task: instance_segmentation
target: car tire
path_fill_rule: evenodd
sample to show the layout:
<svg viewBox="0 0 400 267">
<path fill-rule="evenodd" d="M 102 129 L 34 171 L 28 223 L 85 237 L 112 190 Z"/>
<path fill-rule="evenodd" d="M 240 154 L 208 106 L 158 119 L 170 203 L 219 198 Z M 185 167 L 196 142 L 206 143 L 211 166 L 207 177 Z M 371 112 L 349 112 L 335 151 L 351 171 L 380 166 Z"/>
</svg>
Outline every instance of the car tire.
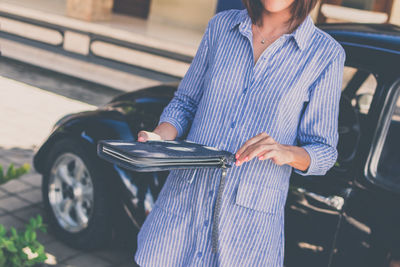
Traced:
<svg viewBox="0 0 400 267">
<path fill-rule="evenodd" d="M 89 250 L 103 247 L 111 240 L 112 230 L 112 226 L 110 213 L 111 207 L 111 191 L 108 185 L 107 173 L 103 168 L 101 162 L 93 155 L 84 150 L 81 142 L 71 139 L 62 139 L 54 144 L 48 154 L 46 159 L 42 183 L 42 192 L 45 211 L 48 216 L 49 223 L 56 237 L 75 248 Z M 72 181 L 71 177 L 75 178 L 81 176 L 79 182 Z M 77 169 L 83 170 L 74 175 Z M 62 179 L 68 179 L 67 183 Z M 80 184 L 81 190 L 77 184 Z"/>
</svg>

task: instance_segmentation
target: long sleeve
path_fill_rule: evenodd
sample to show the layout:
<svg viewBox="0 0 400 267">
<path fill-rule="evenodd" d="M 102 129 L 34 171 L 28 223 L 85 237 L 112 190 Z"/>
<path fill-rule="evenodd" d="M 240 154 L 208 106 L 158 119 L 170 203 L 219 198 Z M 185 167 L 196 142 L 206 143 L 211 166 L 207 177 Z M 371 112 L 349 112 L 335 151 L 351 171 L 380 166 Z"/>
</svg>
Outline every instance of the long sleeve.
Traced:
<svg viewBox="0 0 400 267">
<path fill-rule="evenodd" d="M 167 122 L 173 125 L 177 129 L 178 133 L 177 137 L 181 137 L 187 130 L 193 119 L 197 109 L 197 106 L 202 96 L 205 77 L 208 67 L 208 54 L 210 39 L 210 22 L 209 22 L 201 41 L 198 49 L 187 72 L 181 81 L 176 92 L 175 93 L 173 98 L 163 111 L 160 117 L 159 124 L 163 122 Z"/>
<path fill-rule="evenodd" d="M 344 63 L 346 56 L 344 50 L 341 48 L 339 54 L 329 63 L 320 76 L 311 87 L 309 102 L 304 111 L 299 125 L 297 138 L 298 144 L 306 150 L 310 156 L 311 160 L 309 168 L 304 172 L 294 168 L 294 172 L 304 175 L 324 175 L 334 164 L 337 158 L 338 154 L 336 147 L 338 142 L 338 122 L 339 106 L 341 91 Z"/>
</svg>

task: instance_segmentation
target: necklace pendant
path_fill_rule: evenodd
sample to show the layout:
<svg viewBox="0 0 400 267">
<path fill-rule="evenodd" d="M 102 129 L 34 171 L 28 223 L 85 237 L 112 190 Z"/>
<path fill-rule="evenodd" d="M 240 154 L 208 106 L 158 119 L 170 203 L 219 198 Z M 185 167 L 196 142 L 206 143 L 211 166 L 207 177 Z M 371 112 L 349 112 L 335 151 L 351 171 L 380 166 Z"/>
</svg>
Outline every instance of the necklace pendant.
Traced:
<svg viewBox="0 0 400 267">
<path fill-rule="evenodd" d="M 265 40 L 261 40 L 261 43 L 264 44 L 265 44 Z"/>
</svg>

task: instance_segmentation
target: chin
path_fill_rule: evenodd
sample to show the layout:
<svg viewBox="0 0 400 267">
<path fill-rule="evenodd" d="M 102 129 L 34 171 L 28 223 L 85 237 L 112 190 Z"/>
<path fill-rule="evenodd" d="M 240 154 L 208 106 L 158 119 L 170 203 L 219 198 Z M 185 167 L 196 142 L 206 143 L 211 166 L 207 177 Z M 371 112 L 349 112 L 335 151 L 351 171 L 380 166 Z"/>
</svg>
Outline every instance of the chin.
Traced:
<svg viewBox="0 0 400 267">
<path fill-rule="evenodd" d="M 289 8 L 293 1 L 287 0 L 265 0 L 263 1 L 264 9 L 268 12 L 273 13 L 277 13 L 285 10 L 288 8 Z"/>
</svg>

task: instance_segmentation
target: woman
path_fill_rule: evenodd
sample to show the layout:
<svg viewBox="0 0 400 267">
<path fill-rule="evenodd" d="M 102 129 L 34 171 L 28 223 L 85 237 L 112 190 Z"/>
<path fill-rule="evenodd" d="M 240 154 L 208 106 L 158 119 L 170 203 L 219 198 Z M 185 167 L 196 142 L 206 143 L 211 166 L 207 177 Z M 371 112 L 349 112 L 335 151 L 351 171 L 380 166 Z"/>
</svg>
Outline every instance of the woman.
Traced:
<svg viewBox="0 0 400 267">
<path fill-rule="evenodd" d="M 303 175 L 323 175 L 336 161 L 338 107 L 345 56 L 343 48 L 330 36 L 315 27 L 309 14 L 317 0 L 243 0 L 246 9 L 225 11 L 217 14 L 210 20 L 195 57 L 173 98 L 162 114 L 158 125 L 152 133 L 141 131 L 138 136 L 138 141 L 145 141 L 156 137 L 165 140 L 172 140 L 187 133 L 187 140 L 215 147 L 236 153 L 237 164 L 228 170 L 225 186 L 221 196 L 222 201 L 218 214 L 214 212 L 221 170 L 213 169 L 171 171 L 155 205 L 145 222 L 138 236 L 138 249 L 134 259 L 141 266 L 282 266 L 284 253 L 284 207 L 287 195 L 290 175 L 293 170 Z M 218 236 L 214 235 L 212 226 L 217 221 Z"/>
</svg>

